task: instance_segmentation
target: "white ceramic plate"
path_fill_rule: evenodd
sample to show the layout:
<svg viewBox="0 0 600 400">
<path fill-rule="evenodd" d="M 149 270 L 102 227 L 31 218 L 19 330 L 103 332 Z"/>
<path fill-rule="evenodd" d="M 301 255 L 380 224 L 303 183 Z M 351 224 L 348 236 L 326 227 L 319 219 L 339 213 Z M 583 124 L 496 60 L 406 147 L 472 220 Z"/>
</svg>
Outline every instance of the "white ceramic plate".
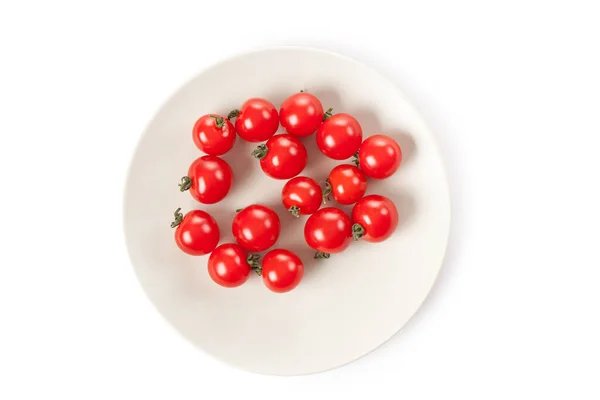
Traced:
<svg viewBox="0 0 600 400">
<path fill-rule="evenodd" d="M 446 176 L 434 138 L 419 115 L 395 86 L 372 69 L 343 56 L 314 49 L 285 47 L 252 52 L 222 62 L 206 70 L 179 89 L 158 112 L 144 133 L 131 163 L 125 197 L 124 217 L 126 240 L 132 264 L 148 297 L 170 324 L 188 340 L 214 357 L 236 367 L 259 373 L 283 375 L 306 374 L 330 369 L 357 359 L 379 346 L 402 328 L 423 302 L 431 288 L 441 266 L 448 238 L 450 219 L 450 201 Z M 317 94 L 325 107 L 333 107 L 335 112 L 350 112 L 361 123 L 365 137 L 383 132 L 399 141 L 404 153 L 403 163 L 395 176 L 383 181 L 369 181 L 367 193 L 382 194 L 394 200 L 399 210 L 401 222 L 394 236 L 380 244 L 356 242 L 346 251 L 327 260 L 314 260 L 303 238 L 304 217 L 296 220 L 286 212 L 279 199 L 284 182 L 267 178 L 249 152 L 256 146 L 238 139 L 234 149 L 223 157 L 233 168 L 235 179 L 234 188 L 222 202 L 207 207 L 196 203 L 189 194 L 179 192 L 177 185 L 193 160 L 201 155 L 192 142 L 191 130 L 196 118 L 207 113 L 226 114 L 249 97 L 265 97 L 279 107 L 284 98 L 301 89 Z M 185 212 L 195 208 L 205 209 L 215 217 L 221 229 L 221 243 L 232 242 L 231 222 L 236 210 L 252 203 L 263 203 L 275 209 L 282 221 L 282 233 L 276 246 L 296 251 L 305 264 L 305 277 L 296 289 L 286 294 L 276 294 L 267 290 L 258 276 L 253 275 L 243 287 L 232 289 L 221 288 L 210 280 L 206 268 L 207 257 L 190 257 L 176 247 L 170 227 L 174 210 L 181 206 Z M 316 148 L 314 136 L 303 139 L 309 152 L 309 165 L 302 173 L 323 182 L 336 162 L 327 159 Z"/>
</svg>

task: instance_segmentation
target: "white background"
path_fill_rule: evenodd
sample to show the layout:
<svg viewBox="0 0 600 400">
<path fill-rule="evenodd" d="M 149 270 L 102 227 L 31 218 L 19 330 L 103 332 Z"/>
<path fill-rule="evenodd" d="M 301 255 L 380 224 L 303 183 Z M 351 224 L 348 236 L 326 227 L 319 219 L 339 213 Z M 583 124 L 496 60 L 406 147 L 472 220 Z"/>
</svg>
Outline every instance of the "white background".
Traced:
<svg viewBox="0 0 600 400">
<path fill-rule="evenodd" d="M 0 399 L 38 399 L 59 396 L 64 399 L 141 398 L 145 399 L 244 398 L 256 393 L 265 399 L 343 398 L 353 394 L 365 398 L 439 399 L 454 396 L 464 399 L 599 398 L 600 390 L 600 34 L 598 2 L 460 1 L 363 2 L 359 5 L 322 1 L 254 1 L 241 2 L 25 1 L 0 3 L 0 166 L 1 197 L 0 310 Z M 143 293 L 128 262 L 122 234 L 122 196 L 127 166 L 142 129 L 170 94 L 202 68 L 242 51 L 281 44 L 315 46 L 344 53 L 372 66 L 394 80 L 420 110 L 439 141 L 452 186 L 453 224 L 446 261 L 436 286 L 420 312 L 388 343 L 355 363 L 326 373 L 292 378 L 261 376 L 238 371 L 211 359 L 180 338 L 155 311 Z"/>
</svg>

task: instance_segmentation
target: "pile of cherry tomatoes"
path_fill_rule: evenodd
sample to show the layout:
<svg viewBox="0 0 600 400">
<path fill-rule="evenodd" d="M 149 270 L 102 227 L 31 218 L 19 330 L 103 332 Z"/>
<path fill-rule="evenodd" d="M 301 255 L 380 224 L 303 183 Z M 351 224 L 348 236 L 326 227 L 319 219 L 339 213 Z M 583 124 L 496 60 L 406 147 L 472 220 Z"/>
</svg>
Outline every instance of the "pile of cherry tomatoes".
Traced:
<svg viewBox="0 0 600 400">
<path fill-rule="evenodd" d="M 369 178 L 384 179 L 395 173 L 403 157 L 399 145 L 390 137 L 380 134 L 372 135 L 363 141 L 362 128 L 354 117 L 346 113 L 333 114 L 331 109 L 325 110 L 317 97 L 303 91 L 288 97 L 281 105 L 279 112 L 271 102 L 260 98 L 250 98 L 238 109 L 231 111 L 227 117 L 211 114 L 200 117 L 193 127 L 193 142 L 205 155 L 195 160 L 179 184 L 181 191 L 188 191 L 194 199 L 203 204 L 217 203 L 227 195 L 233 184 L 233 173 L 228 163 L 219 157 L 231 150 L 238 136 L 249 142 L 263 142 L 251 154 L 257 158 L 264 173 L 274 179 L 287 180 L 282 191 L 282 204 L 295 216 L 310 215 L 305 224 L 304 235 L 307 244 L 316 251 L 315 258 L 328 258 L 332 254 L 344 251 L 353 240 L 361 239 L 370 242 L 380 242 L 390 237 L 398 225 L 398 212 L 392 200 L 380 195 L 365 195 Z M 280 293 L 290 291 L 298 285 L 304 273 L 304 265 L 297 255 L 287 249 L 273 249 L 266 253 L 261 260 L 257 253 L 269 250 L 277 241 L 282 227 L 276 211 L 263 205 L 254 204 L 237 211 L 232 223 L 232 233 L 237 243 L 218 244 L 221 230 L 214 218 L 205 211 L 193 210 L 184 215 L 177 208 L 171 228 L 175 228 L 175 242 L 184 253 L 196 256 L 209 254 L 208 271 L 211 278 L 218 284 L 225 287 L 236 287 L 245 283 L 252 271 L 261 275 L 267 288 Z M 335 160 L 346 160 L 354 156 L 353 164 L 341 164 L 332 169 L 323 188 L 312 178 L 299 175 L 307 165 L 308 153 L 300 138 L 315 134 L 318 147 L 325 156 Z M 331 197 L 341 205 L 354 205 L 350 216 L 337 207 L 320 207 Z M 275 134 L 281 125 L 287 133 Z"/>
</svg>

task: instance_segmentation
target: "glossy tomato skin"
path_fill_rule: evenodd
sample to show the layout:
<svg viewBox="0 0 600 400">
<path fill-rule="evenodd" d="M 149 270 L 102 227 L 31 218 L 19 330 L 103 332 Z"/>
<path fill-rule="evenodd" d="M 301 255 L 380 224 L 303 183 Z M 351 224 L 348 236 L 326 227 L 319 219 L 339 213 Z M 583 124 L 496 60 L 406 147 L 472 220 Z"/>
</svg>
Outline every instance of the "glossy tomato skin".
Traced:
<svg viewBox="0 0 600 400">
<path fill-rule="evenodd" d="M 282 249 L 275 249 L 270 251 L 263 257 L 262 264 L 262 276 L 265 286 L 272 291 L 278 293 L 283 293 L 288 292 L 297 287 L 302 279 L 304 271 L 304 267 L 300 258 L 291 251 Z"/>
<path fill-rule="evenodd" d="M 285 208 L 291 211 L 292 206 L 297 208 L 293 213 L 295 216 L 300 215 L 309 215 L 318 210 L 322 203 L 322 190 L 316 181 L 308 177 L 300 176 L 288 180 L 282 190 L 282 201 Z"/>
<path fill-rule="evenodd" d="M 280 134 L 274 136 L 266 142 L 266 155 L 260 159 L 260 164 L 263 171 L 269 176 L 275 179 L 289 179 L 297 175 L 302 172 L 306 165 L 308 160 L 308 154 L 306 149 L 302 142 L 294 136 L 289 134 Z"/>
<path fill-rule="evenodd" d="M 248 251 L 257 252 L 266 250 L 275 244 L 280 234 L 280 220 L 276 213 L 268 207 L 257 204 L 253 204 L 243 209 L 235 215 L 232 225 L 232 232 L 234 237 L 239 245 Z"/>
<path fill-rule="evenodd" d="M 203 204 L 213 204 L 218 202 L 224 198 L 231 188 L 233 181 L 233 173 L 228 163 L 220 158 L 215 156 L 202 156 L 195 160 L 191 165 L 188 171 L 188 176 L 191 181 L 190 193 L 194 199 Z"/>
<path fill-rule="evenodd" d="M 331 194 L 338 203 L 345 205 L 353 204 L 359 200 L 364 196 L 367 186 L 367 181 L 365 176 L 361 170 L 353 165 L 344 164 L 334 167 L 329 175 L 328 180 L 331 190 Z"/>
<path fill-rule="evenodd" d="M 348 114 L 340 113 L 332 116 L 324 121 L 318 130 L 316 136 L 317 145 L 321 152 L 330 158 L 337 160 L 343 160 L 352 157 L 358 150 L 362 141 L 362 129 L 359 123 L 355 118 Z"/>
<path fill-rule="evenodd" d="M 193 128 L 192 133 L 193 140 L 198 149 L 209 155 L 217 156 L 225 154 L 235 145 L 236 135 L 233 125 L 228 119 L 216 114 L 209 114 L 201 117 L 197 120 Z"/>
<path fill-rule="evenodd" d="M 273 104 L 267 100 L 260 98 L 250 98 L 244 103 L 240 109 L 235 122 L 235 128 L 239 136 L 245 140 L 251 142 L 261 142 L 266 140 L 275 134 L 279 126 L 279 119 L 277 110 Z"/>
<path fill-rule="evenodd" d="M 176 228 L 174 235 L 177 246 L 187 254 L 195 256 L 206 255 L 213 251 L 218 243 L 220 236 L 220 231 L 217 223 L 213 217 L 204 211 L 198 210 L 192 210 L 185 215 L 180 223 Z"/>
<path fill-rule="evenodd" d="M 346 249 L 350 244 L 352 240 L 352 224 L 350 219 L 342 210 L 332 207 L 326 207 L 317 211 L 309 217 L 305 225 L 304 234 L 307 244 L 313 249 L 323 253 L 339 253 Z"/>
<path fill-rule="evenodd" d="M 213 281 L 222 286 L 230 288 L 239 286 L 246 282 L 251 270 L 250 266 L 247 261 L 248 253 L 239 245 L 231 243 L 226 243 L 215 248 L 210 255 L 207 266 L 209 275 Z"/>
<path fill-rule="evenodd" d="M 355 204 L 352 211 L 352 220 L 354 224 L 360 224 L 365 231 L 361 238 L 368 242 L 382 242 L 391 236 L 395 230 L 398 224 L 398 212 L 396 206 L 389 198 L 379 195 L 369 195 L 364 197 Z"/>
<path fill-rule="evenodd" d="M 400 165 L 402 160 L 402 152 L 400 147 L 397 142 L 388 136 L 378 134 L 368 137 L 361 145 L 359 151 L 359 166 L 366 176 L 377 179 L 384 179 L 389 177 L 396 172 Z"/>
<path fill-rule="evenodd" d="M 281 126 L 290 134 L 297 136 L 308 136 L 314 133 L 319 127 L 323 120 L 324 113 L 322 104 L 317 97 L 309 93 L 301 92 L 289 96 L 282 104 L 279 111 Z"/>
</svg>

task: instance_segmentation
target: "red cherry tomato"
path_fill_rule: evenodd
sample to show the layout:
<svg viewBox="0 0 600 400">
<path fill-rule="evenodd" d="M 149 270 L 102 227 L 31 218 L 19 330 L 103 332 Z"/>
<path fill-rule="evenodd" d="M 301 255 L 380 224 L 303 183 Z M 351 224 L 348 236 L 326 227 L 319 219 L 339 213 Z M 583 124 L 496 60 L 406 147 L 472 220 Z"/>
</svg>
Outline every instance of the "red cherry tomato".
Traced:
<svg viewBox="0 0 600 400">
<path fill-rule="evenodd" d="M 350 219 L 342 210 L 328 206 L 317 211 L 309 217 L 305 225 L 304 234 L 306 242 L 309 246 L 318 251 L 314 258 L 329 258 L 329 253 L 339 253 L 346 249 L 350 244 L 352 240 L 352 224 Z"/>
<path fill-rule="evenodd" d="M 177 246 L 186 253 L 193 256 L 206 255 L 214 250 L 220 238 L 220 231 L 216 221 L 212 216 L 205 212 L 200 210 L 193 210 L 188 212 L 184 217 L 179 208 L 175 211 L 175 220 L 171 225 L 172 228 L 176 228 L 174 236 Z"/>
<path fill-rule="evenodd" d="M 209 275 L 216 283 L 224 287 L 236 287 L 241 285 L 246 282 L 250 273 L 251 269 L 258 269 L 258 255 L 249 255 L 241 246 L 231 243 L 227 243 L 219 246 L 212 251 L 207 264 Z"/>
<path fill-rule="evenodd" d="M 261 98 L 249 98 L 242 106 L 239 110 L 233 110 L 228 116 L 228 120 L 236 117 L 235 128 L 240 137 L 249 142 L 261 142 L 266 140 L 275 134 L 279 126 L 279 120 L 277 111 L 274 105 L 270 102 Z"/>
<path fill-rule="evenodd" d="M 310 178 L 302 176 L 298 176 L 288 181 L 284 186 L 282 192 L 282 200 L 283 204 L 293 215 L 297 217 L 300 215 L 309 215 L 315 212 L 320 206 L 323 200 L 323 196 L 322 191 L 317 182 Z"/>
<path fill-rule="evenodd" d="M 179 185 L 181 191 L 189 190 L 192 197 L 201 203 L 206 204 L 211 204 L 216 203 L 224 198 L 230 190 L 233 180 L 233 174 L 231 169 L 227 162 L 216 156 L 202 156 L 195 160 L 189 168 L 188 175 L 182 178 L 182 182 Z"/>
<path fill-rule="evenodd" d="M 355 204 L 352 211 L 352 220 L 354 224 L 352 228 L 355 239 L 361 238 L 366 241 L 371 242 L 380 242 L 390 237 L 395 230 L 398 224 L 398 214 L 397 209 L 393 202 L 388 198 L 380 195 L 369 195 L 364 197 Z"/>
<path fill-rule="evenodd" d="M 354 155 L 358 150 L 362 141 L 362 128 L 356 119 L 348 114 L 341 113 L 332 116 L 324 121 L 317 132 L 316 138 L 317 144 L 322 153 L 328 157 L 337 160 L 344 160 Z"/>
<path fill-rule="evenodd" d="M 260 159 L 260 164 L 263 171 L 269 176 L 276 179 L 289 179 L 299 174 L 306 166 L 308 159 L 308 155 L 305 147 L 300 140 L 294 136 L 287 134 L 281 134 L 274 136 L 264 144 L 259 145 L 252 154 L 256 158 Z"/>
<path fill-rule="evenodd" d="M 279 236 L 280 230 L 280 220 L 276 213 L 268 207 L 261 205 L 255 204 L 247 207 L 238 212 L 233 220 L 232 229 L 233 235 L 240 246 L 247 250 L 256 252 L 266 250 L 275 244 Z"/>
<path fill-rule="evenodd" d="M 377 179 L 383 179 L 387 178 L 396 172 L 400 165 L 402 160 L 402 152 L 398 143 L 388 136 L 378 134 L 368 137 L 361 145 L 359 151 L 359 166 L 366 176 Z"/>
<path fill-rule="evenodd" d="M 352 165 L 338 165 L 330 172 L 328 180 L 330 190 L 335 200 L 339 203 L 345 205 L 353 204 L 364 196 L 367 186 L 367 181 L 365 176 L 360 169 Z"/>
<path fill-rule="evenodd" d="M 318 129 L 322 122 L 324 114 L 322 105 L 318 98 L 311 94 L 305 92 L 301 92 L 292 95 L 285 100 L 282 104 L 279 112 L 281 124 L 288 133 L 297 136 L 307 136 L 312 134 Z"/>
<path fill-rule="evenodd" d="M 281 293 L 288 292 L 296 287 L 300 282 L 303 276 L 304 271 L 304 267 L 302 262 L 298 256 L 289 250 L 275 249 L 269 252 L 263 257 L 262 266 L 262 276 L 265 286 L 273 292 Z"/>
<path fill-rule="evenodd" d="M 234 145 L 236 138 L 236 134 L 233 126 L 230 121 L 216 114 L 205 115 L 199 118 L 194 125 L 192 134 L 194 143 L 200 150 L 209 155 L 217 156 L 227 153 Z"/>
</svg>

